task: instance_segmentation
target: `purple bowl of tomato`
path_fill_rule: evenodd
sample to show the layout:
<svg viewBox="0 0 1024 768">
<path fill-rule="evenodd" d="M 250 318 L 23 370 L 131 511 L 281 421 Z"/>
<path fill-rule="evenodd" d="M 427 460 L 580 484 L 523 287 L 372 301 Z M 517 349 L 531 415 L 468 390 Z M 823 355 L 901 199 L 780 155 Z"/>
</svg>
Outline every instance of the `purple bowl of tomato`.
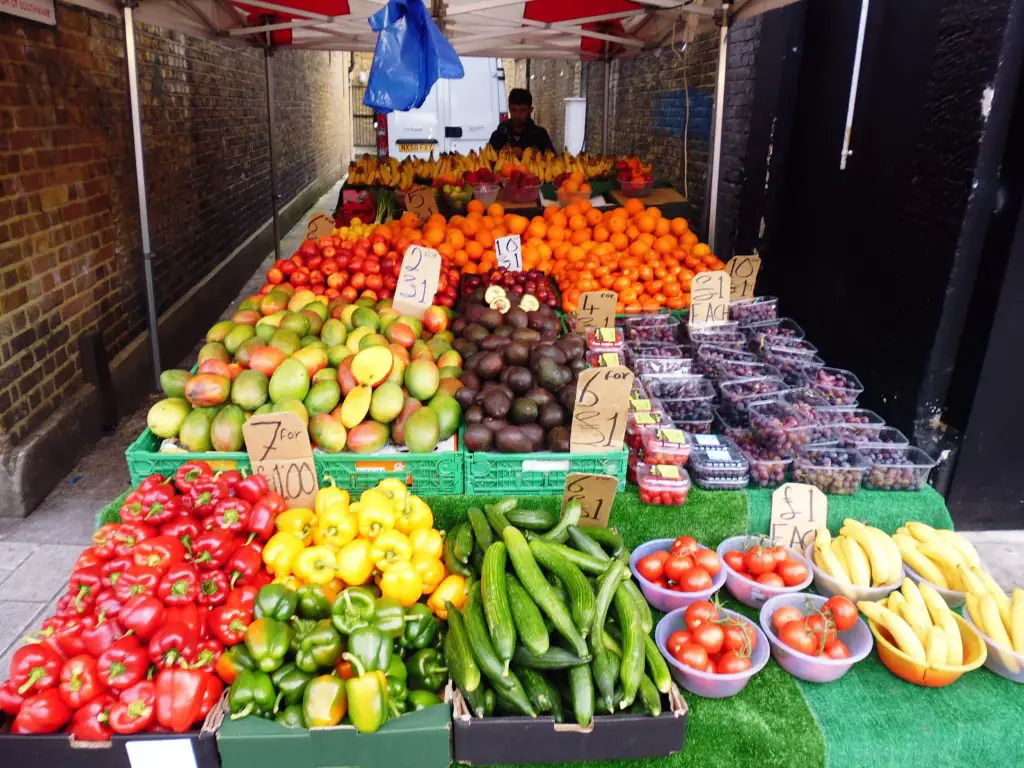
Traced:
<svg viewBox="0 0 1024 768">
<path fill-rule="evenodd" d="M 696 601 L 706 600 L 725 584 L 726 577 L 723 565 L 714 551 L 697 542 L 691 537 L 682 536 L 676 539 L 668 538 L 652 540 L 635 548 L 630 559 L 630 568 L 648 602 L 660 611 L 666 612 L 685 607 Z M 661 559 L 660 569 L 654 566 L 654 560 L 647 560 L 651 556 Z M 668 585 L 669 580 L 676 582 L 678 589 Z M 673 547 L 678 541 L 677 551 L 673 553 Z M 688 565 L 687 557 L 693 561 Z"/>
<path fill-rule="evenodd" d="M 726 587 L 738 601 L 749 607 L 758 608 L 774 596 L 799 592 L 809 587 L 813 577 L 810 564 L 801 554 L 790 548 L 772 546 L 761 537 L 742 535 L 728 538 L 721 542 L 717 551 L 722 560 L 723 570 L 726 574 Z M 732 552 L 743 552 L 745 573 L 741 573 Z M 773 573 L 778 578 L 769 578 Z"/>
</svg>

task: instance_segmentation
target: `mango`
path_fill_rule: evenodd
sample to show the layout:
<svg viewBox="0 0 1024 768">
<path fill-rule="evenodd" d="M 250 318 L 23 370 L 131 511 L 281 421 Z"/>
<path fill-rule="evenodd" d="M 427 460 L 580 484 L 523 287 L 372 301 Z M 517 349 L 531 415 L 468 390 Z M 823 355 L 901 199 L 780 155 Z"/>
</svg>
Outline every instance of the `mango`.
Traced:
<svg viewBox="0 0 1024 768">
<path fill-rule="evenodd" d="M 320 381 L 333 381 L 337 382 L 337 368 L 327 367 L 316 372 L 310 381 L 315 384 Z"/>
<path fill-rule="evenodd" d="M 329 453 L 338 453 L 344 451 L 347 440 L 347 431 L 338 419 L 328 413 L 319 413 L 310 419 L 309 428 L 310 436 L 317 448 Z"/>
<path fill-rule="evenodd" d="M 275 287 L 275 289 L 266 294 L 261 301 L 260 307 L 260 311 L 263 316 L 267 316 L 278 312 L 282 312 L 286 310 L 291 297 L 287 291 L 283 290 L 279 287 Z"/>
<path fill-rule="evenodd" d="M 255 329 L 253 325 L 239 324 L 232 329 L 223 340 L 224 345 L 227 351 L 233 356 L 244 342 L 255 336 Z"/>
<path fill-rule="evenodd" d="M 417 338 L 423 333 L 423 323 L 420 319 L 413 316 L 403 315 L 398 318 L 396 322 L 403 323 L 412 329 Z"/>
<path fill-rule="evenodd" d="M 440 357 L 451 349 L 451 345 L 445 341 L 435 337 L 426 343 L 427 348 L 435 361 L 439 361 Z"/>
<path fill-rule="evenodd" d="M 348 332 L 344 324 L 339 320 L 332 318 L 325 321 L 320 332 L 320 338 L 329 348 L 344 344 L 348 334 Z"/>
<path fill-rule="evenodd" d="M 222 343 L 227 336 L 235 328 L 235 323 L 230 320 L 225 320 L 214 324 L 208 331 L 206 335 L 206 343 Z"/>
<path fill-rule="evenodd" d="M 287 312 L 282 310 L 263 317 L 257 323 L 257 327 L 266 325 L 277 329 L 286 313 Z"/>
<path fill-rule="evenodd" d="M 319 371 L 327 367 L 328 363 L 328 356 L 325 350 L 315 347 L 310 346 L 301 348 L 291 355 L 291 359 L 297 360 L 306 368 L 307 372 L 311 377 Z"/>
<path fill-rule="evenodd" d="M 232 357 L 227 351 L 223 344 L 218 342 L 212 342 L 203 345 L 198 354 L 198 362 L 202 362 L 207 359 L 219 359 L 229 363 Z"/>
<path fill-rule="evenodd" d="M 159 437 L 163 439 L 177 437 L 182 425 L 192 408 L 188 401 L 179 397 L 169 397 L 155 403 L 149 410 L 147 417 L 147 425 L 152 432 Z"/>
<path fill-rule="evenodd" d="M 223 407 L 211 422 L 210 435 L 211 444 L 214 450 L 227 452 L 240 451 L 244 449 L 244 441 L 242 429 L 245 419 L 245 415 L 241 407 L 230 404 Z"/>
<path fill-rule="evenodd" d="M 438 393 L 429 401 L 428 406 L 437 416 L 439 428 L 439 441 L 445 440 L 452 436 L 458 429 L 462 416 L 462 407 L 455 398 L 448 394 Z"/>
<path fill-rule="evenodd" d="M 436 392 L 439 386 L 440 376 L 438 369 L 432 360 L 414 359 L 406 369 L 405 380 L 405 386 L 411 396 L 422 401 L 429 400 Z"/>
<path fill-rule="evenodd" d="M 352 372 L 351 366 L 354 356 L 348 356 L 342 360 L 338 367 L 338 382 L 342 389 L 342 394 L 347 396 L 358 384 Z"/>
<path fill-rule="evenodd" d="M 268 401 L 268 394 L 269 380 L 267 376 L 258 370 L 251 369 L 242 372 L 232 383 L 231 394 L 232 402 L 247 411 L 254 411 Z"/>
<path fill-rule="evenodd" d="M 287 305 L 287 309 L 292 312 L 297 312 L 316 299 L 316 295 L 310 289 L 298 289 L 290 299 Z"/>
<path fill-rule="evenodd" d="M 373 347 L 360 351 L 353 359 L 351 365 L 352 374 L 359 384 L 371 387 L 377 386 L 387 379 L 391 372 L 395 358 L 387 346 L 382 347 Z"/>
<path fill-rule="evenodd" d="M 341 308 L 338 318 L 345 324 L 347 330 L 350 331 L 354 330 L 355 326 L 353 319 L 354 312 L 359 308 L 357 304 L 349 304 Z"/>
<path fill-rule="evenodd" d="M 216 409 L 210 408 L 195 408 L 185 417 L 178 434 L 178 440 L 188 451 L 200 453 L 209 451 L 213 448 L 210 436 L 212 424 L 216 414 Z"/>
<path fill-rule="evenodd" d="M 256 329 L 256 336 L 265 343 L 269 342 L 276 330 L 275 326 L 268 324 L 257 324 Z"/>
<path fill-rule="evenodd" d="M 340 367 L 342 361 L 353 355 L 348 348 L 342 344 L 338 345 L 330 346 L 326 349 L 329 365 L 335 368 Z"/>
<path fill-rule="evenodd" d="M 437 394 L 446 394 L 454 397 L 455 395 L 463 386 L 462 382 L 457 378 L 444 377 L 440 381 Z"/>
<path fill-rule="evenodd" d="M 286 400 L 293 399 L 301 401 L 308 394 L 310 383 L 308 371 L 300 361 L 289 357 L 281 363 L 274 372 L 270 379 L 269 388 L 269 394 L 272 401 L 276 403 Z"/>
<path fill-rule="evenodd" d="M 373 391 L 369 413 L 370 417 L 375 421 L 384 424 L 390 423 L 401 413 L 404 403 L 404 394 L 400 385 L 390 381 L 386 381 Z"/>
<path fill-rule="evenodd" d="M 355 327 L 361 327 L 366 328 L 372 332 L 378 332 L 380 325 L 380 318 L 374 310 L 368 307 L 362 306 L 357 306 L 352 315 L 352 322 Z"/>
<path fill-rule="evenodd" d="M 378 333 L 370 333 L 363 336 L 360 340 L 359 346 L 360 350 L 367 349 L 371 347 L 388 347 L 388 340 L 382 335 Z"/>
<path fill-rule="evenodd" d="M 163 371 L 160 375 L 160 386 L 165 395 L 170 398 L 184 398 L 186 384 L 192 375 L 189 371 L 181 369 L 171 369 Z"/>
<path fill-rule="evenodd" d="M 341 407 L 340 417 L 343 425 L 348 429 L 353 429 L 365 419 L 370 407 L 372 396 L 372 389 L 368 386 L 361 385 L 356 387 L 347 394 Z"/>
<path fill-rule="evenodd" d="M 349 450 L 354 453 L 365 454 L 378 452 L 386 445 L 388 438 L 388 427 L 372 421 L 366 421 L 349 430 L 347 437 L 347 445 Z"/>
<path fill-rule="evenodd" d="M 276 347 L 264 346 L 252 350 L 249 356 L 249 367 L 262 373 L 269 378 L 287 358 L 287 354 Z"/>
<path fill-rule="evenodd" d="M 240 308 L 231 316 L 231 321 L 237 324 L 243 324 L 253 326 L 258 322 L 261 316 L 257 308 Z"/>
<path fill-rule="evenodd" d="M 393 366 L 391 373 L 386 381 L 395 383 L 401 387 L 404 385 L 404 377 L 408 362 L 396 357 Z"/>
<path fill-rule="evenodd" d="M 389 306 L 378 305 L 377 311 L 380 319 L 380 332 L 385 334 L 389 327 L 398 320 L 399 315 L 394 309 Z"/>
<path fill-rule="evenodd" d="M 272 412 L 281 413 L 287 412 L 294 413 L 302 421 L 305 426 L 308 426 L 310 416 L 302 401 L 297 399 L 286 399 L 273 404 Z"/>
<path fill-rule="evenodd" d="M 440 438 L 440 426 L 437 413 L 428 407 L 423 407 L 414 412 L 405 423 L 404 431 L 405 443 L 411 453 L 430 453 L 435 449 Z"/>
<path fill-rule="evenodd" d="M 217 374 L 203 373 L 192 377 L 186 386 L 185 397 L 195 407 L 209 407 L 223 404 L 229 397 L 231 389 L 231 381 L 228 377 Z"/>
<path fill-rule="evenodd" d="M 388 341 L 399 345 L 407 349 L 412 347 L 416 340 L 416 336 L 412 329 L 407 325 L 401 322 L 396 321 L 387 327 L 385 335 Z"/>
<path fill-rule="evenodd" d="M 311 416 L 330 412 L 339 404 L 341 397 L 341 389 L 336 380 L 331 379 L 314 383 L 310 389 L 304 401 L 304 405 Z"/>
<path fill-rule="evenodd" d="M 249 296 L 240 303 L 239 307 L 239 311 L 253 310 L 259 313 L 260 304 L 263 297 L 262 293 L 257 295 Z"/>
<path fill-rule="evenodd" d="M 315 297 L 313 301 L 311 301 L 302 308 L 301 312 L 311 312 L 319 317 L 321 325 L 329 319 L 329 314 L 327 304 L 323 301 L 319 300 L 319 297 Z"/>
<path fill-rule="evenodd" d="M 217 359 L 207 359 L 200 363 L 197 370 L 197 374 L 215 374 L 223 376 L 233 381 L 233 370 L 230 363 Z"/>
<path fill-rule="evenodd" d="M 282 319 L 279 328 L 294 331 L 300 338 L 310 333 L 310 321 L 308 317 L 300 313 L 288 311 Z"/>
<path fill-rule="evenodd" d="M 391 350 L 396 360 L 408 364 L 411 359 L 408 349 L 398 344 L 392 342 L 387 346 Z"/>
<path fill-rule="evenodd" d="M 292 296 L 296 293 L 296 287 L 288 283 L 282 283 L 274 286 L 273 291 L 275 291 L 283 293 L 290 298 Z"/>
<path fill-rule="evenodd" d="M 292 330 L 285 328 L 279 328 L 270 339 L 269 345 L 278 348 L 287 355 L 291 355 L 301 347 L 301 337 Z"/>
<path fill-rule="evenodd" d="M 463 357 L 455 350 L 450 348 L 439 356 L 436 362 L 438 368 L 451 367 L 462 368 L 463 364 Z"/>
<path fill-rule="evenodd" d="M 258 337 L 258 335 L 255 335 L 241 344 L 235 354 L 235 360 L 245 367 L 250 367 L 250 360 L 252 352 L 256 349 L 264 346 L 265 342 Z"/>
<path fill-rule="evenodd" d="M 355 328 L 347 336 L 345 344 L 350 351 L 354 354 L 360 351 L 359 347 L 359 343 L 363 336 L 373 332 L 365 328 Z"/>
<path fill-rule="evenodd" d="M 391 424 L 391 435 L 394 442 L 398 445 L 405 445 L 405 427 L 407 422 L 411 415 L 423 407 L 419 401 L 411 397 L 406 397 L 402 410 L 398 417 Z"/>
<path fill-rule="evenodd" d="M 316 335 L 307 335 L 300 338 L 300 347 L 319 346 L 326 348 Z"/>
<path fill-rule="evenodd" d="M 325 320 L 316 312 L 310 309 L 303 309 L 300 313 L 300 315 L 306 317 L 309 321 L 309 327 L 308 332 L 310 335 L 319 336 Z M 316 306 L 323 306 L 318 303 L 315 303 Z"/>
<path fill-rule="evenodd" d="M 447 379 L 457 379 L 462 375 L 463 371 L 460 367 L 452 366 L 447 366 L 443 367 L 439 367 L 439 375 L 442 380 Z"/>
</svg>

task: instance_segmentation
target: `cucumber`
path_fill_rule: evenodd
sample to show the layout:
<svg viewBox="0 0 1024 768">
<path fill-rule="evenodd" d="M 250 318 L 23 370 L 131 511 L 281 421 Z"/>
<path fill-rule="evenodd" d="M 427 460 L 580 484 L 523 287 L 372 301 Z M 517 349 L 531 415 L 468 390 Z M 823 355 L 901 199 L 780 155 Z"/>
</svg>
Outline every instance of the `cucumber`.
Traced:
<svg viewBox="0 0 1024 768">
<path fill-rule="evenodd" d="M 449 600 L 445 602 L 448 613 L 448 629 L 443 646 L 446 660 L 452 678 L 464 694 L 471 694 L 481 686 L 481 671 L 474 659 L 466 626 L 462 617 Z"/>
<path fill-rule="evenodd" d="M 515 648 L 516 640 L 516 632 L 509 601 L 506 579 L 506 568 L 507 554 L 504 542 L 494 542 L 487 549 L 484 555 L 480 581 L 480 589 L 484 613 L 495 650 L 507 670 Z"/>
<path fill-rule="evenodd" d="M 614 661 L 610 652 L 606 646 L 605 634 L 605 621 L 614 594 L 625 571 L 625 566 L 617 560 L 609 568 L 606 574 L 599 579 L 594 626 L 588 642 L 593 656 L 592 669 L 597 689 L 600 694 L 600 699 L 606 709 L 613 711 L 616 705 L 615 688 L 619 673 L 619 665 Z"/>
<path fill-rule="evenodd" d="M 589 537 L 577 526 L 568 527 L 569 543 L 577 550 L 604 562 L 608 562 L 610 558 L 597 542 Z"/>
<path fill-rule="evenodd" d="M 517 646 L 512 659 L 516 664 L 533 669 L 545 670 L 564 669 L 589 663 L 592 658 L 589 654 L 579 656 L 568 650 L 554 645 L 545 654 L 533 654 L 521 646 Z"/>
<path fill-rule="evenodd" d="M 460 690 L 472 714 L 478 718 L 482 718 L 490 714 L 487 710 L 487 694 L 491 690 L 482 685 L 474 691 L 470 693 Z"/>
<path fill-rule="evenodd" d="M 606 624 L 604 634 L 603 632 L 604 647 L 610 652 L 617 656 L 621 659 L 622 652 L 622 648 L 620 640 L 620 634 L 617 626 L 610 624 Z"/>
<path fill-rule="evenodd" d="M 539 563 L 557 576 L 569 593 L 572 617 L 581 635 L 585 638 L 589 633 L 594 620 L 596 608 L 596 598 L 588 579 L 578 567 L 543 540 L 536 539 L 529 544 L 532 554 Z"/>
<path fill-rule="evenodd" d="M 503 530 L 503 537 L 515 571 L 523 586 L 541 609 L 552 621 L 558 632 L 563 635 L 579 656 L 587 656 L 587 647 L 585 641 L 574 623 L 573 618 L 566 604 L 560 600 L 554 589 L 546 580 L 531 551 L 530 547 L 522 533 L 516 528 L 509 526 Z"/>
<path fill-rule="evenodd" d="M 531 509 L 516 509 L 506 514 L 508 522 L 519 528 L 541 533 L 548 531 L 558 523 L 559 513 L 553 510 Z"/>
<path fill-rule="evenodd" d="M 544 623 L 544 618 L 536 605 L 514 575 L 508 574 L 506 578 L 509 605 L 514 623 L 519 639 L 524 647 L 531 652 L 539 655 L 545 653 L 550 648 L 550 638 Z"/>
<path fill-rule="evenodd" d="M 497 689 L 503 688 L 507 690 L 512 687 L 512 682 L 508 674 L 508 665 L 499 658 L 493 646 L 488 630 L 483 610 L 479 582 L 468 588 L 468 598 L 462 616 L 473 656 L 481 671 Z"/>
<path fill-rule="evenodd" d="M 499 509 L 498 505 L 485 505 L 484 512 L 489 524 L 497 536 L 501 537 L 505 528 L 512 526 L 504 512 Z"/>
<path fill-rule="evenodd" d="M 504 690 L 500 688 L 495 689 L 495 693 L 498 701 L 507 713 L 513 715 L 525 715 L 531 717 L 537 717 L 537 712 L 521 684 L 515 677 L 514 674 L 510 673 L 511 677 L 516 680 L 516 687 L 512 690 Z"/>
<path fill-rule="evenodd" d="M 449 534 L 453 540 L 453 554 L 462 564 L 467 564 L 473 549 L 474 540 L 472 527 L 468 521 L 463 521 L 456 526 Z"/>
<path fill-rule="evenodd" d="M 624 549 L 624 541 L 620 533 L 614 528 L 587 527 L 580 529 L 582 533 L 610 552 L 612 557 L 619 557 L 622 553 Z"/>
<path fill-rule="evenodd" d="M 590 665 L 585 664 L 570 668 L 568 675 L 571 689 L 573 710 L 578 724 L 585 727 L 590 725 L 593 719 L 595 702 L 593 681 L 591 675 Z"/>
<path fill-rule="evenodd" d="M 548 680 L 545 680 L 551 700 L 552 706 L 552 714 L 555 723 L 564 723 L 564 713 L 561 693 L 557 687 Z"/>
<path fill-rule="evenodd" d="M 573 500 L 566 507 L 559 521 L 552 529 L 541 535 L 544 540 L 560 543 L 564 543 L 568 538 L 568 528 L 569 526 L 578 524 L 582 513 L 582 504 L 577 500 Z"/>
<path fill-rule="evenodd" d="M 480 551 L 485 553 L 494 540 L 494 536 L 486 517 L 482 510 L 477 507 L 470 507 L 467 512 L 468 520 L 472 529 L 475 538 L 476 544 Z"/>
<path fill-rule="evenodd" d="M 649 634 L 652 630 L 654 625 L 653 616 L 649 605 L 635 582 L 631 579 L 626 579 L 621 583 L 634 602 L 640 614 L 641 626 L 644 633 Z"/>
<path fill-rule="evenodd" d="M 455 553 L 455 538 L 453 529 L 445 538 L 443 549 L 443 558 L 445 566 L 449 573 L 453 573 L 467 577 L 473 575 L 472 569 L 459 559 Z"/>
<path fill-rule="evenodd" d="M 545 678 L 538 671 L 525 667 L 515 667 L 513 671 L 521 682 L 535 710 L 539 713 L 548 713 L 553 712 L 552 692 Z"/>
<path fill-rule="evenodd" d="M 634 600 L 624 586 L 624 582 L 618 585 L 613 598 L 622 634 L 622 662 L 620 670 L 620 677 L 623 687 L 623 701 L 619 704 L 621 710 L 631 705 L 635 699 L 643 675 L 645 658 L 644 644 L 640 613 Z"/>
<path fill-rule="evenodd" d="M 670 691 L 672 683 L 671 675 L 667 664 L 654 641 L 648 634 L 644 633 L 646 664 L 647 672 L 658 691 L 665 694 Z"/>
<path fill-rule="evenodd" d="M 662 706 L 660 694 L 654 683 L 648 675 L 642 675 L 640 685 L 638 690 L 640 702 L 648 715 L 658 717 L 662 711 Z"/>
<path fill-rule="evenodd" d="M 592 575 L 598 576 L 602 574 L 607 570 L 609 563 L 609 558 L 601 559 L 589 554 L 573 548 L 544 540 L 547 544 L 572 562 L 583 571 Z M 539 540 L 543 540 L 538 537 L 531 534 L 530 541 Z"/>
</svg>

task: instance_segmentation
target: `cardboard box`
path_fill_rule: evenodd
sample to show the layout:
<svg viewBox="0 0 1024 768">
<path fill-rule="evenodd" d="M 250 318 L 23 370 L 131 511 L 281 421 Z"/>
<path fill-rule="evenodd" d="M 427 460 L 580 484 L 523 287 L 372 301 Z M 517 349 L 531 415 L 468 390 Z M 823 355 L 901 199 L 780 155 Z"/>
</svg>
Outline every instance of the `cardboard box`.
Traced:
<svg viewBox="0 0 1024 768">
<path fill-rule="evenodd" d="M 453 748 L 455 761 L 469 765 L 508 763 L 526 764 L 663 757 L 681 751 L 684 747 L 688 715 L 687 704 L 674 684 L 668 696 L 670 708 L 657 718 L 626 714 L 595 716 L 590 726 L 584 728 L 574 723 L 556 724 L 551 717 L 513 717 L 473 718 L 460 692 L 456 691 L 453 698 Z"/>
<path fill-rule="evenodd" d="M 285 728 L 271 721 L 253 717 L 233 721 L 225 718 L 216 736 L 223 768 L 350 768 L 448 768 L 451 760 L 451 710 L 448 704 L 441 704 L 390 720 L 377 732 L 370 734 L 359 733 L 350 725 L 306 730 Z"/>
</svg>

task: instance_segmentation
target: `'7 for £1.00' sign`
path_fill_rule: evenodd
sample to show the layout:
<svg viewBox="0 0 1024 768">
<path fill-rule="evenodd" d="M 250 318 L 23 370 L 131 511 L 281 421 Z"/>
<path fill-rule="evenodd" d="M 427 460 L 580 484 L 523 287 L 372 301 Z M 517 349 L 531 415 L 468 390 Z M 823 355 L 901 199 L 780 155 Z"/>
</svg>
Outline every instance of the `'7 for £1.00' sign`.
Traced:
<svg viewBox="0 0 1024 768">
<path fill-rule="evenodd" d="M 254 416 L 243 425 L 243 435 L 253 472 L 265 476 L 272 490 L 283 496 L 290 507 L 313 508 L 318 485 L 318 480 L 307 430 L 297 415 L 286 412 Z"/>
</svg>

